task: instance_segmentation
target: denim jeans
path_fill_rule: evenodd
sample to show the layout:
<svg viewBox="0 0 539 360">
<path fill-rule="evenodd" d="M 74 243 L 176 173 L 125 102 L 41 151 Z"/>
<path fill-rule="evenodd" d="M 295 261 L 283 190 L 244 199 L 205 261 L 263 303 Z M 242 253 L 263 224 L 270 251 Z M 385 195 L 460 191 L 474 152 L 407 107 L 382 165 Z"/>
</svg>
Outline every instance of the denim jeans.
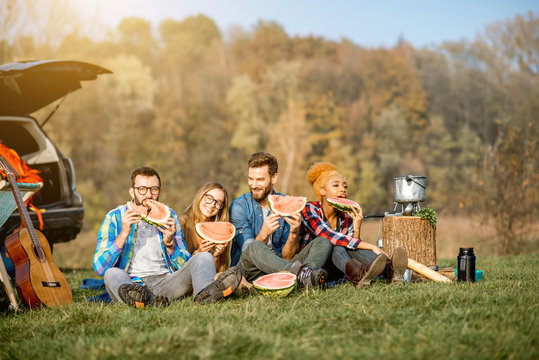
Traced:
<svg viewBox="0 0 539 360">
<path fill-rule="evenodd" d="M 319 267 L 323 267 L 330 255 L 332 250 L 332 246 L 329 240 L 324 238 L 319 237 L 310 242 L 290 260 L 288 261 L 280 257 L 271 251 L 268 246 L 260 241 L 255 241 L 247 246 L 240 258 L 238 265 L 247 280 L 251 281 L 262 275 L 282 271 L 288 271 L 294 262 L 298 261 L 312 268 Z"/>
<path fill-rule="evenodd" d="M 335 245 L 333 248 L 332 257 L 332 261 L 336 268 L 345 273 L 345 268 L 346 262 L 352 258 L 357 260 L 362 263 L 371 264 L 377 256 L 372 250 L 364 249 L 359 249 L 351 250 L 353 249 L 348 249 L 342 246 Z"/>
<path fill-rule="evenodd" d="M 143 277 L 142 280 L 153 296 L 160 295 L 166 296 L 170 300 L 175 300 L 190 294 L 194 296 L 215 280 L 214 279 L 216 274 L 215 263 L 212 255 L 207 252 L 202 252 L 194 255 L 178 270 L 172 273 L 161 275 Z M 133 282 L 125 270 L 117 268 L 109 268 L 104 275 L 105 286 L 113 301 L 122 302 L 118 294 L 119 287 L 124 284 Z"/>
</svg>

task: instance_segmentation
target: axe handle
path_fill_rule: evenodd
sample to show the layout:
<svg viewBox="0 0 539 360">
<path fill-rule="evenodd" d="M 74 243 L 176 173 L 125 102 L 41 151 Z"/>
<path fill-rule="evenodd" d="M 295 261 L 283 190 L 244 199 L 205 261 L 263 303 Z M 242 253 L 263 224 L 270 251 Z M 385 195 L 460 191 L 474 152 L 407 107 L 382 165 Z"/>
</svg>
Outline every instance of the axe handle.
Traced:
<svg viewBox="0 0 539 360">
<path fill-rule="evenodd" d="M 451 283 L 452 281 L 448 278 L 435 271 L 428 267 L 414 260 L 409 258 L 408 261 L 408 268 L 428 278 L 437 282 L 446 283 Z"/>
</svg>

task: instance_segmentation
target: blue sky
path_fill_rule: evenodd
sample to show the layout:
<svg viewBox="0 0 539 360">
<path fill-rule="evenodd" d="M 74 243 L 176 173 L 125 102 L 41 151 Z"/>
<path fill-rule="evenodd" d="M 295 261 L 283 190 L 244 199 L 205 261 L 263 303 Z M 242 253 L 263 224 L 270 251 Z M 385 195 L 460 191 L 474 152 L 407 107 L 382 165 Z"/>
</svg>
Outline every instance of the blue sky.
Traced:
<svg viewBox="0 0 539 360">
<path fill-rule="evenodd" d="M 313 35 L 335 40 L 345 37 L 364 47 L 393 46 L 401 35 L 416 47 L 420 47 L 445 41 L 471 40 L 488 25 L 496 21 L 504 21 L 518 14 L 523 15 L 530 10 L 539 15 L 539 0 L 399 0 L 340 0 L 273 0 L 269 1 L 253 0 L 85 0 L 86 4 L 98 12 L 102 21 L 111 26 L 115 26 L 123 17 L 136 16 L 149 20 L 155 25 L 165 18 L 181 20 L 188 16 L 202 14 L 212 18 L 224 34 L 234 24 L 250 30 L 259 20 L 273 20 L 281 24 L 289 35 Z"/>
</svg>

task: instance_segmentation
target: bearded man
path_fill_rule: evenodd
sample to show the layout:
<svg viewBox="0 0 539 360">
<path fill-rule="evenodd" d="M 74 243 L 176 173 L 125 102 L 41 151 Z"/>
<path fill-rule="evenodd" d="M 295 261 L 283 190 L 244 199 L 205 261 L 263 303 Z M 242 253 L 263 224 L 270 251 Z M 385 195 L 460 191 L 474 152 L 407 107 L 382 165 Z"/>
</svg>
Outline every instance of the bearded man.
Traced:
<svg viewBox="0 0 539 360">
<path fill-rule="evenodd" d="M 316 287 L 323 286 L 328 273 L 322 268 L 331 254 L 332 246 L 328 239 L 318 238 L 300 250 L 299 234 L 302 223 L 301 214 L 293 214 L 287 218 L 271 212 L 268 202 L 268 195 L 273 194 L 283 195 L 274 191 L 273 187 L 277 183 L 278 175 L 278 161 L 272 154 L 261 152 L 252 155 L 248 161 L 248 183 L 250 192 L 243 195 L 232 202 L 230 209 L 230 220 L 236 228 L 236 234 L 232 245 L 231 256 L 231 265 L 238 265 L 247 281 L 252 281 L 261 275 L 283 271 L 290 271 L 298 276 L 298 286 L 309 287 Z"/>
</svg>

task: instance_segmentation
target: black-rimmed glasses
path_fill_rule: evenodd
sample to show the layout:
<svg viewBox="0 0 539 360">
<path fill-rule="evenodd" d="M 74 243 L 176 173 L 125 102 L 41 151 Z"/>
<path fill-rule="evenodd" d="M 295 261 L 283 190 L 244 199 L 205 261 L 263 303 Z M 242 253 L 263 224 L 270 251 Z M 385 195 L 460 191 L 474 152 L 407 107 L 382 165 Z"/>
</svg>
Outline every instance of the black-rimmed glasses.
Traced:
<svg viewBox="0 0 539 360">
<path fill-rule="evenodd" d="M 141 195 L 145 195 L 149 189 L 152 195 L 156 195 L 159 194 L 160 189 L 161 188 L 157 186 L 147 187 L 143 186 L 140 186 L 136 187 L 132 187 L 137 190 L 137 192 Z"/>
<path fill-rule="evenodd" d="M 216 200 L 213 196 L 209 194 L 205 194 L 204 196 L 204 200 L 206 204 L 213 204 L 213 205 L 216 209 L 220 210 L 223 208 L 224 204 L 222 201 L 218 200 Z"/>
</svg>

